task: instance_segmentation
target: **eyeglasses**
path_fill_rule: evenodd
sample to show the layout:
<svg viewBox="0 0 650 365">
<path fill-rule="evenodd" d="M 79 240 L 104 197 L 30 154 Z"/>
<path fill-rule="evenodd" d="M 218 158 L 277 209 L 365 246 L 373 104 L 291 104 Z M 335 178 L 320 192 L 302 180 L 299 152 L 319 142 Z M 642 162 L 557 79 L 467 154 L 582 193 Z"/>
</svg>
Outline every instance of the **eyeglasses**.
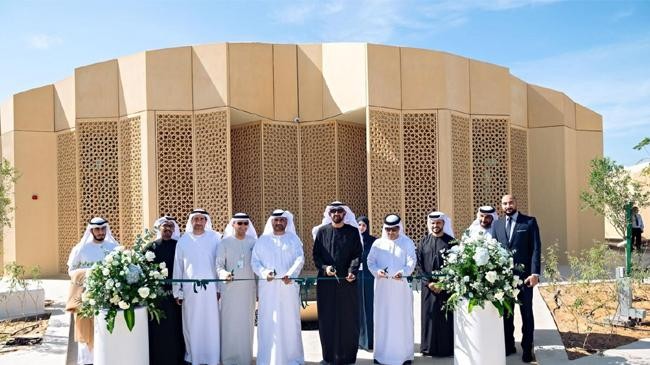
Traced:
<svg viewBox="0 0 650 365">
<path fill-rule="evenodd" d="M 341 208 L 334 208 L 336 209 L 331 209 L 329 212 L 330 214 L 343 213 L 345 212 L 345 210 Z"/>
<path fill-rule="evenodd" d="M 249 225 L 249 222 L 247 221 L 239 221 L 234 223 L 237 225 Z"/>
<path fill-rule="evenodd" d="M 395 232 L 399 231 L 399 227 L 388 227 L 384 228 L 387 232 Z"/>
</svg>

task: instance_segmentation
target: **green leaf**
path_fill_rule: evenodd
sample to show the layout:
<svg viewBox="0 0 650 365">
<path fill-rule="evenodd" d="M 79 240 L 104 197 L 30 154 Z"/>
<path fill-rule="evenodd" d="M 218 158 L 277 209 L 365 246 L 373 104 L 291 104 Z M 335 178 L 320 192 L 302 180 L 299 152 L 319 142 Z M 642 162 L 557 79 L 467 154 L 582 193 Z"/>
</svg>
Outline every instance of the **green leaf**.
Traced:
<svg viewBox="0 0 650 365">
<path fill-rule="evenodd" d="M 504 308 L 502 304 L 500 302 L 496 301 L 491 303 L 496 307 L 496 308 L 498 311 L 500 317 L 503 317 Z"/>
<path fill-rule="evenodd" d="M 471 313 L 475 305 L 475 301 L 474 299 L 470 299 L 468 305 L 468 313 Z"/>
<path fill-rule="evenodd" d="M 112 334 L 114 327 L 115 321 L 115 317 L 113 316 L 106 315 L 105 319 L 107 323 L 107 328 L 108 332 Z"/>
<path fill-rule="evenodd" d="M 127 327 L 131 332 L 135 324 L 135 316 L 134 309 L 135 308 L 131 307 L 125 310 L 124 311 L 124 317 Z"/>
<path fill-rule="evenodd" d="M 513 313 L 512 305 L 510 301 L 504 299 L 503 304 L 506 310 L 506 314 L 508 315 L 512 313 Z"/>
<path fill-rule="evenodd" d="M 639 143 L 633 147 L 633 149 L 638 150 L 640 150 L 644 148 L 645 147 L 650 145 L 650 137 L 644 137 Z"/>
</svg>

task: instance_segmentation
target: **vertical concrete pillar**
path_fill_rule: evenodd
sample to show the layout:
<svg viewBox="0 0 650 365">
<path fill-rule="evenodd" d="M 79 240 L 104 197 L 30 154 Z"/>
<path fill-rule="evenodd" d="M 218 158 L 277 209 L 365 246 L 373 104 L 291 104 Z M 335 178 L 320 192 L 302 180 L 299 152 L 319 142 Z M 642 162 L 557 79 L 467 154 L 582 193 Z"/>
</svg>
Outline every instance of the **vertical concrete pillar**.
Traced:
<svg viewBox="0 0 650 365">
<path fill-rule="evenodd" d="M 48 85 L 14 95 L 2 108 L 2 141 L 3 155 L 18 171 L 20 176 L 13 191 L 13 199 L 15 210 L 11 217 L 11 227 L 5 227 L 3 245 L 3 265 L 14 261 L 29 269 L 38 266 L 42 275 L 53 275 L 59 272 L 57 237 L 56 205 L 57 199 L 56 176 L 56 137 L 54 131 L 54 85 Z M 34 223 L 38 223 L 38 229 L 35 229 Z"/>
</svg>

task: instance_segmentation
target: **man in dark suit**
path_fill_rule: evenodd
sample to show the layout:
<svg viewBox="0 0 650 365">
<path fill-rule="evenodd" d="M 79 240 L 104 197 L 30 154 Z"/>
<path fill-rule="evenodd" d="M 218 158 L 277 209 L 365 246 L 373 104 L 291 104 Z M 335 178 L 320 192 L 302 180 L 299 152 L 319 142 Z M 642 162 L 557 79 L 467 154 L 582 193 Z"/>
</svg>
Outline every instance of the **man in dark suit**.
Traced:
<svg viewBox="0 0 650 365">
<path fill-rule="evenodd" d="M 536 219 L 518 212 L 515 197 L 511 195 L 503 195 L 501 203 L 506 217 L 502 217 L 495 222 L 494 228 L 496 239 L 504 247 L 512 251 L 515 265 L 523 265 L 523 269 L 514 271 L 523 282 L 518 295 L 522 320 L 522 339 L 521 343 L 523 352 L 522 360 L 527 363 L 534 361 L 533 348 L 534 320 L 532 304 L 533 298 L 533 288 L 539 281 L 540 268 L 541 244 L 539 230 Z M 506 356 L 516 352 L 514 336 L 514 313 L 504 317 L 504 331 Z"/>
</svg>

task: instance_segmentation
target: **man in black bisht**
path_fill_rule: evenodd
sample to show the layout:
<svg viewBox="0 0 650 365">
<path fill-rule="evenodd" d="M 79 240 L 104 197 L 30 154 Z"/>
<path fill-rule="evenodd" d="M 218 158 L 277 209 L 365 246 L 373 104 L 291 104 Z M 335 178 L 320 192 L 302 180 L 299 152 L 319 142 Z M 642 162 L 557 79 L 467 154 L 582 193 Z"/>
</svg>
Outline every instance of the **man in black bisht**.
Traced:
<svg viewBox="0 0 650 365">
<path fill-rule="evenodd" d="M 374 277 L 369 269 L 367 265 L 367 258 L 371 248 L 376 238 L 370 234 L 369 218 L 361 216 L 356 219 L 362 236 L 363 250 L 361 261 L 361 267 L 359 270 L 357 280 L 357 286 L 359 305 L 359 324 L 360 328 L 359 337 L 359 347 L 368 350 L 373 350 L 373 340 L 374 328 L 373 323 L 374 281 Z"/>
<path fill-rule="evenodd" d="M 359 267 L 362 250 L 361 238 L 355 217 L 351 210 L 345 205 L 339 202 L 334 202 L 326 207 L 322 224 L 311 231 L 314 237 L 313 258 L 318 271 L 318 277 L 326 279 L 318 281 L 317 290 L 317 303 L 320 339 L 322 348 L 323 360 L 321 364 L 339 365 L 356 363 L 359 335 L 359 319 L 356 277 Z"/>
<path fill-rule="evenodd" d="M 441 357 L 452 356 L 454 351 L 453 312 L 448 312 L 443 308 L 450 294 L 435 287 L 438 278 L 422 279 L 421 298 L 421 341 L 420 350 L 423 355 Z M 429 233 L 422 238 L 416 248 L 418 273 L 423 276 L 431 275 L 433 271 L 439 270 L 443 264 L 443 255 L 441 251 L 447 250 L 454 239 L 452 226 L 450 218 L 441 212 L 433 212 L 428 215 L 427 224 Z"/>
<path fill-rule="evenodd" d="M 160 318 L 160 324 L 155 320 L 149 320 L 149 347 L 150 365 L 178 365 L 185 364 L 184 360 L 185 349 L 182 326 L 181 306 L 177 304 L 171 293 L 171 284 L 164 284 L 166 295 L 160 298 L 157 305 L 164 313 L 164 318 Z M 153 224 L 158 230 L 157 238 L 149 249 L 155 253 L 154 262 L 160 265 L 164 262 L 164 266 L 159 266 L 161 270 L 168 270 L 168 278 L 173 277 L 174 258 L 177 240 L 181 235 L 178 226 L 173 217 L 161 217 Z"/>
</svg>

